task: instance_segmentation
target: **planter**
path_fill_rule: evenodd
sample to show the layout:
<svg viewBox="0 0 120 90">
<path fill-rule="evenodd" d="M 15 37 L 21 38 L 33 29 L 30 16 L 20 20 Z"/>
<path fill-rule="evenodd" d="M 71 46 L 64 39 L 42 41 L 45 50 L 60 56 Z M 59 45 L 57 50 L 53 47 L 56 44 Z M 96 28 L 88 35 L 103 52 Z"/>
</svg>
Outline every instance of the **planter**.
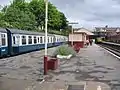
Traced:
<svg viewBox="0 0 120 90">
<path fill-rule="evenodd" d="M 57 55 L 57 58 L 62 59 L 70 59 L 72 56 L 72 54 L 66 56 L 62 55 Z"/>
</svg>

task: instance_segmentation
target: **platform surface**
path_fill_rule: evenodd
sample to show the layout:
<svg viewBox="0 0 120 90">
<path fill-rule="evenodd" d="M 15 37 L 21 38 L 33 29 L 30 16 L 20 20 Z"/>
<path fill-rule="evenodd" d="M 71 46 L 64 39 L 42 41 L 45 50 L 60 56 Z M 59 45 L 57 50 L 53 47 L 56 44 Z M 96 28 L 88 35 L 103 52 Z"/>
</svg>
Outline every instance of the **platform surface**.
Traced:
<svg viewBox="0 0 120 90">
<path fill-rule="evenodd" d="M 95 44 L 91 45 L 93 46 L 89 46 L 86 48 L 82 48 L 75 58 L 74 57 L 69 60 L 59 60 L 59 65 L 58 69 L 53 71 L 49 71 L 48 75 L 44 76 L 42 75 L 43 67 L 43 59 L 44 51 L 37 52 L 33 52 L 28 54 L 18 56 L 5 59 L 1 59 L 0 64 L 0 84 L 1 90 L 69 90 L 71 85 L 72 87 L 70 88 L 79 88 L 79 85 L 84 85 L 85 90 L 100 90 L 98 87 L 101 87 L 101 90 L 105 90 L 110 90 L 110 87 L 115 89 L 120 90 L 120 60 L 115 57 L 107 51 Z M 41 75 L 44 77 L 45 81 L 41 83 L 36 81 Z M 53 49 L 49 49 L 48 51 L 50 54 L 52 50 L 53 52 Z M 78 86 L 78 87 L 74 87 L 77 86 Z"/>
</svg>

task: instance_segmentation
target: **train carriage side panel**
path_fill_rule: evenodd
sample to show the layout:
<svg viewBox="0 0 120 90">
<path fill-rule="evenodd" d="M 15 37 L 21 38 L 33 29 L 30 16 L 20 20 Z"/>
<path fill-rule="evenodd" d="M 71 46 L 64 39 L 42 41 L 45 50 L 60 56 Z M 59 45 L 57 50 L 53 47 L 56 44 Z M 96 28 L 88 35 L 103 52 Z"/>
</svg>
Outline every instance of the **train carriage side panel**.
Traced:
<svg viewBox="0 0 120 90">
<path fill-rule="evenodd" d="M 8 37 L 9 48 L 9 52 L 10 56 L 12 54 L 17 54 L 26 52 L 33 51 L 37 50 L 44 49 L 45 45 L 45 38 L 44 38 L 45 36 L 44 35 L 46 34 L 42 33 L 34 32 L 22 30 L 14 29 L 7 29 L 8 35 L 9 39 Z M 48 47 L 56 46 L 60 45 L 65 42 L 67 41 L 62 40 L 63 36 L 59 35 L 48 34 Z"/>
<path fill-rule="evenodd" d="M 36 35 L 38 36 L 32 35 L 21 35 L 19 49 L 19 53 L 27 52 L 32 51 L 39 50 L 44 48 L 44 43 L 43 38 L 44 38 L 41 34 L 41 36 Z M 30 44 L 29 40 L 30 42 L 29 36 L 33 37 L 32 38 L 32 40 L 30 41 L 32 41 Z M 27 39 L 24 38 L 26 40 L 23 40 L 23 38 L 21 37 L 25 36 L 26 38 Z M 24 42 L 22 41 L 26 41 Z M 28 37 L 29 38 L 27 38 L 27 37 Z"/>
<path fill-rule="evenodd" d="M 55 36 L 55 40 L 54 44 L 55 46 L 59 46 L 60 44 L 59 39 L 59 35 L 53 35 Z"/>
</svg>

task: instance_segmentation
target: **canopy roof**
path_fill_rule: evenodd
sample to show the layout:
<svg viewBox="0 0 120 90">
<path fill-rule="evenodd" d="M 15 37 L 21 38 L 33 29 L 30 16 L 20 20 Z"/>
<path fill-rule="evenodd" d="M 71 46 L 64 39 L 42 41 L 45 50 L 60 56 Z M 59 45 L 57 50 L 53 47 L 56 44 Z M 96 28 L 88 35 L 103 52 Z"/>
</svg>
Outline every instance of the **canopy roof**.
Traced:
<svg viewBox="0 0 120 90">
<path fill-rule="evenodd" d="M 87 29 L 83 28 L 80 28 L 75 30 L 74 29 L 74 33 L 86 33 L 88 35 L 94 35 L 92 32 Z"/>
</svg>

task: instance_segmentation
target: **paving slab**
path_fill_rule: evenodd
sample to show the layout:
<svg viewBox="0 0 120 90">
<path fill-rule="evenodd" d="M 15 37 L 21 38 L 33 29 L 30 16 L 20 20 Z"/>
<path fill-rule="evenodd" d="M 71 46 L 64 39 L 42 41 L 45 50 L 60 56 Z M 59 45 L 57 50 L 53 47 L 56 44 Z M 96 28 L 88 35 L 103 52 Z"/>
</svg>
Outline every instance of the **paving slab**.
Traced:
<svg viewBox="0 0 120 90">
<path fill-rule="evenodd" d="M 98 82 L 89 81 L 85 82 L 86 81 L 74 82 L 70 82 L 60 81 L 56 81 L 54 82 L 45 82 L 40 85 L 43 87 L 40 87 L 40 90 L 100 90 L 100 89 L 97 88 L 100 87 L 101 87 L 101 90 L 105 90 L 110 90 L 110 87 L 106 84 Z"/>
</svg>

